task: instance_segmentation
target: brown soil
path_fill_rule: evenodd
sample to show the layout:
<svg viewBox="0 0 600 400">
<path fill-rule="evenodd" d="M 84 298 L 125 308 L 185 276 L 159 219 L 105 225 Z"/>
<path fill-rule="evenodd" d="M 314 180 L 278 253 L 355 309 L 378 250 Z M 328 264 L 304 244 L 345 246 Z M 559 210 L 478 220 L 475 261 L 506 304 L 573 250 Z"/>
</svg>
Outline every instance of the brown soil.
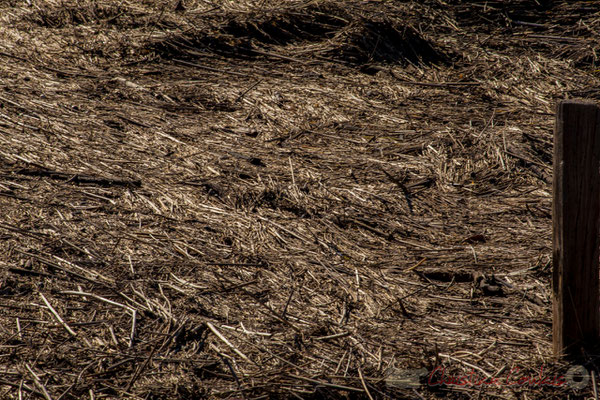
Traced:
<svg viewBox="0 0 600 400">
<path fill-rule="evenodd" d="M 551 345 L 551 217 L 552 133 L 556 101 L 569 97 L 600 98 L 600 4 L 588 1 L 312 1 L 100 0 L 0 0 L 0 349 L 0 397 L 56 399 L 218 399 L 561 398 L 596 395 L 591 383 L 579 392 L 565 384 L 514 383 L 520 378 L 564 376 L 570 365 L 553 360 Z M 396 379 L 406 370 L 439 371 L 408 387 Z M 448 379 L 470 375 L 471 385 L 434 384 L 443 368 Z M 596 373 L 595 357 L 579 362 Z"/>
</svg>

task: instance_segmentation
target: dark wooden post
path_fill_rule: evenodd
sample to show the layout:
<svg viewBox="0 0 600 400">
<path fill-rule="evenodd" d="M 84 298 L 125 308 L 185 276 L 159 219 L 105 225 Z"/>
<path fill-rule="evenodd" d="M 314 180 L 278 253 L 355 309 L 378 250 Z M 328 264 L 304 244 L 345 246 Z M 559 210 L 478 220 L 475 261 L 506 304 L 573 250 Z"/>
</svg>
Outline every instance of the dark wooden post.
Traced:
<svg viewBox="0 0 600 400">
<path fill-rule="evenodd" d="M 584 345 L 597 342 L 599 331 L 599 289 L 600 179 L 600 108 L 593 102 L 567 100 L 560 103 L 557 108 L 554 142 L 553 215 L 553 344 L 554 354 L 559 357 L 579 355 Z"/>
</svg>

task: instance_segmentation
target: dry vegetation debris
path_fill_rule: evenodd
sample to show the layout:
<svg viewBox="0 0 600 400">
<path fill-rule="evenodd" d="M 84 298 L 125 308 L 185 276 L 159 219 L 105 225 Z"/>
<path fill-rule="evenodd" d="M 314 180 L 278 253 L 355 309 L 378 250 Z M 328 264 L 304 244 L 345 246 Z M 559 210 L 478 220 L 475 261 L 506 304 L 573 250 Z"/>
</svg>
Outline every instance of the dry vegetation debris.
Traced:
<svg viewBox="0 0 600 400">
<path fill-rule="evenodd" d="M 593 2 L 533 1 L 285 1 L 34 1 L 1 0 L 0 5 L 0 261 L 0 396 L 63 399 L 100 398 L 331 398 L 564 398 L 569 395 L 593 395 L 591 386 L 577 393 L 564 385 L 420 385 L 407 389 L 386 379 L 401 369 L 444 367 L 449 377 L 473 372 L 482 377 L 533 376 L 543 367 L 549 376 L 566 373 L 566 365 L 552 361 L 550 285 L 551 164 L 554 103 L 559 99 L 580 96 L 600 98 L 598 62 L 600 7 Z M 585 366 L 597 371 L 592 357 Z"/>
</svg>

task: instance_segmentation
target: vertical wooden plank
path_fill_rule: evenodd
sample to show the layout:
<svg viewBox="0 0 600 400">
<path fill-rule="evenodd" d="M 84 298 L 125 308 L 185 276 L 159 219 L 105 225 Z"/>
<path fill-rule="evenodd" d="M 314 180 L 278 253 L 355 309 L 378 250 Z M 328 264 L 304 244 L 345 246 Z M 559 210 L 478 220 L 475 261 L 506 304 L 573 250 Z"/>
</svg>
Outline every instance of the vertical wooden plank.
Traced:
<svg viewBox="0 0 600 400">
<path fill-rule="evenodd" d="M 592 102 L 567 100 L 558 104 L 554 142 L 553 217 L 553 344 L 554 354 L 558 357 L 579 355 L 586 344 L 597 341 L 599 330 L 599 272 L 600 158 L 600 108 Z"/>
</svg>

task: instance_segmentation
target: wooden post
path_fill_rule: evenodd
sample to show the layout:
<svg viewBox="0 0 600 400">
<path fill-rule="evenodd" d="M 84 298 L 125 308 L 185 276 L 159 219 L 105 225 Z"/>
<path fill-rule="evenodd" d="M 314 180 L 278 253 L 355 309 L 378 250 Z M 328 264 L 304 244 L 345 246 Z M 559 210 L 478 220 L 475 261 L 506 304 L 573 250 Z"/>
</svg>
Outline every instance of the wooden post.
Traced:
<svg viewBox="0 0 600 400">
<path fill-rule="evenodd" d="M 553 215 L 553 346 L 555 357 L 580 356 L 582 348 L 586 345 L 597 341 L 599 332 L 599 281 L 600 187 L 600 108 L 593 102 L 567 100 L 560 103 L 557 108 L 554 142 Z"/>
</svg>

